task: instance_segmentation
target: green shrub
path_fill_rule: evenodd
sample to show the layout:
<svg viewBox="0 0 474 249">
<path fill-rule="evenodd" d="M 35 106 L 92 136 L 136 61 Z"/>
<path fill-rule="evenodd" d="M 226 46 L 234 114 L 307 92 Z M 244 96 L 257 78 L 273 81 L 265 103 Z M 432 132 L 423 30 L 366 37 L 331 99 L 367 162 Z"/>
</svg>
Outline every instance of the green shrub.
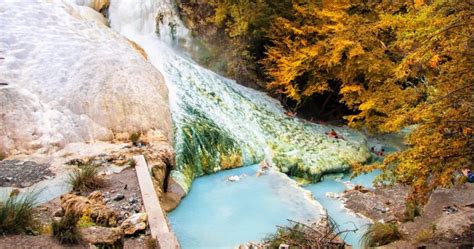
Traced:
<svg viewBox="0 0 474 249">
<path fill-rule="evenodd" d="M 129 139 L 132 143 L 132 144 L 136 146 L 137 145 L 141 135 L 139 135 L 141 134 L 136 132 L 131 134 L 130 135 Z"/>
<path fill-rule="evenodd" d="M 64 217 L 62 217 L 59 221 L 53 220 L 51 226 L 54 239 L 55 238 L 62 244 L 74 244 L 78 243 L 80 239 L 80 235 L 76 226 L 79 219 L 75 214 L 71 213 L 67 213 Z"/>
<path fill-rule="evenodd" d="M 416 202 L 410 201 L 406 203 L 406 208 L 404 213 L 405 217 L 405 221 L 414 221 L 415 217 L 419 216 L 421 215 L 421 211 L 419 207 Z"/>
<path fill-rule="evenodd" d="M 84 192 L 92 191 L 98 189 L 107 185 L 107 181 L 103 178 L 98 175 L 98 170 L 96 166 L 87 165 L 80 168 L 72 170 L 74 171 L 69 174 L 69 184 L 72 186 L 73 190 Z"/>
<path fill-rule="evenodd" d="M 368 226 L 367 230 L 362 237 L 362 244 L 366 247 L 372 247 L 385 245 L 400 239 L 402 235 L 398 229 L 397 224 L 391 223 L 383 223 L 377 222 Z"/>
<path fill-rule="evenodd" d="M 5 202 L 0 202 L 0 233 L 17 233 L 24 232 L 30 229 L 34 226 L 34 222 L 33 218 L 34 208 L 37 198 L 37 193 L 30 192 L 20 197 L 17 195 L 13 195 L 9 197 Z"/>
<path fill-rule="evenodd" d="M 133 168 L 136 167 L 136 161 L 133 159 L 129 159 L 128 162 L 129 166 Z"/>
</svg>

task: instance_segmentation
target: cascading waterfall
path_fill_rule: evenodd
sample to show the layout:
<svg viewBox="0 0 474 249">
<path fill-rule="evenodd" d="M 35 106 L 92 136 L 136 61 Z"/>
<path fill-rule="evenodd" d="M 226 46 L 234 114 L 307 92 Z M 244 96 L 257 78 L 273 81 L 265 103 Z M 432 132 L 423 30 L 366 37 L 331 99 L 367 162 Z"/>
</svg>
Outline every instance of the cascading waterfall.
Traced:
<svg viewBox="0 0 474 249">
<path fill-rule="evenodd" d="M 345 129 L 336 129 L 347 139 L 338 140 L 327 137 L 324 133 L 329 128 L 288 117 L 278 103 L 263 93 L 241 86 L 200 66 L 177 49 L 181 45 L 190 45 L 189 32 L 178 17 L 175 3 L 170 0 L 111 0 L 109 11 L 111 27 L 140 45 L 147 52 L 149 60 L 164 76 L 170 93 L 170 106 L 175 127 L 175 144 L 177 167 L 172 173 L 172 178 L 184 191 L 188 191 L 193 179 L 198 176 L 222 170 L 260 162 L 265 159 L 270 160 L 284 173 L 318 182 L 323 174 L 348 171 L 352 163 L 365 161 L 369 156 L 364 136 Z"/>
</svg>

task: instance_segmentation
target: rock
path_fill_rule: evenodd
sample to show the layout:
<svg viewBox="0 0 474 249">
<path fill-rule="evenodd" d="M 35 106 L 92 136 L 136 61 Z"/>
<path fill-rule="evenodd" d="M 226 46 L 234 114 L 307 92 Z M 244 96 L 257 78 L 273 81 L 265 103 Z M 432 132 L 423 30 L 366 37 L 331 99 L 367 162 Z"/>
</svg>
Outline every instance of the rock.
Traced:
<svg viewBox="0 0 474 249">
<path fill-rule="evenodd" d="M 240 177 L 238 176 L 231 176 L 226 179 L 230 182 L 235 182 L 240 181 Z"/>
<path fill-rule="evenodd" d="M 126 211 L 120 211 L 119 217 L 121 217 L 119 218 L 123 220 L 129 217 L 130 215 L 130 213 Z"/>
<path fill-rule="evenodd" d="M 126 203 L 125 204 L 121 206 L 121 209 L 129 211 L 130 209 L 130 205 Z"/>
<path fill-rule="evenodd" d="M 135 213 L 140 213 L 141 209 L 140 205 L 136 204 L 134 204 L 133 203 L 132 208 Z"/>
<path fill-rule="evenodd" d="M 130 197 L 129 199 L 128 197 L 128 202 L 132 204 L 136 203 L 139 201 L 134 197 Z"/>
<path fill-rule="evenodd" d="M 27 181 L 29 182 L 24 182 L 19 185 L 23 188 L 26 188 L 32 186 L 33 184 L 34 183 Z"/>
<path fill-rule="evenodd" d="M 61 217 L 54 217 L 52 218 L 53 222 L 59 223 L 62 219 Z"/>
<path fill-rule="evenodd" d="M 123 238 L 123 233 L 121 229 L 119 228 L 96 227 L 90 227 L 86 228 L 78 229 L 82 239 L 87 242 L 93 244 L 100 244 L 113 245 L 122 240 Z"/>
<path fill-rule="evenodd" d="M 57 209 L 53 214 L 53 217 L 63 217 L 64 215 L 64 210 L 61 208 Z"/>
<path fill-rule="evenodd" d="M 137 231 L 141 231 L 146 229 L 147 225 L 147 214 L 145 213 L 138 213 L 133 215 L 128 218 L 121 224 L 121 228 L 124 232 L 124 234 L 129 235 L 135 234 Z"/>
<path fill-rule="evenodd" d="M 49 210 L 49 207 L 45 206 L 40 206 L 36 209 L 39 211 L 40 211 L 44 212 Z"/>
<path fill-rule="evenodd" d="M 124 199 L 126 197 L 122 194 L 118 194 L 112 199 L 115 201 L 120 201 Z"/>
<path fill-rule="evenodd" d="M 65 163 L 69 165 L 81 166 L 86 164 L 86 162 L 84 160 L 80 159 L 73 159 L 67 162 Z"/>
<path fill-rule="evenodd" d="M 324 195 L 328 198 L 333 199 L 341 199 L 342 197 L 342 195 L 338 193 L 330 192 L 328 192 Z"/>
</svg>

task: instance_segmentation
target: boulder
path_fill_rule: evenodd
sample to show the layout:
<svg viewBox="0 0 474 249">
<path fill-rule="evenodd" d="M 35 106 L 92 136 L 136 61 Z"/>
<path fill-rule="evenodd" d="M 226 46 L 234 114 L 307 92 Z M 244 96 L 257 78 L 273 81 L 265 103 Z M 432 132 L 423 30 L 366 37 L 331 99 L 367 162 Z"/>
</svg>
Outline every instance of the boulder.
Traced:
<svg viewBox="0 0 474 249">
<path fill-rule="evenodd" d="M 126 235 L 132 235 L 139 231 L 145 230 L 147 226 L 147 214 L 145 213 L 136 213 L 128 218 L 121 224 L 121 228 Z"/>
<path fill-rule="evenodd" d="M 78 230 L 80 234 L 82 239 L 87 242 L 93 244 L 99 244 L 114 245 L 119 242 L 123 239 L 123 233 L 121 229 L 119 228 L 97 227 L 93 226 L 95 227 L 82 228 Z"/>
<path fill-rule="evenodd" d="M 471 232 L 471 226 L 474 222 L 474 211 L 470 207 L 453 214 L 442 214 L 440 218 L 436 220 L 435 224 L 436 224 L 437 231 L 436 232 L 438 237 L 451 238 L 460 237 L 467 233 Z"/>
</svg>

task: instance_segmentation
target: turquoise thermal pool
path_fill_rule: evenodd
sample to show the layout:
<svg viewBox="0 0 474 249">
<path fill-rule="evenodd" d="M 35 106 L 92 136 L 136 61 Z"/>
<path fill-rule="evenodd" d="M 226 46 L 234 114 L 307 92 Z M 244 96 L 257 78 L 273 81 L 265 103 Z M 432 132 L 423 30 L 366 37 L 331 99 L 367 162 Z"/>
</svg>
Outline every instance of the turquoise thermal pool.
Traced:
<svg viewBox="0 0 474 249">
<path fill-rule="evenodd" d="M 256 172 L 259 166 L 255 165 L 221 172 L 197 178 L 193 183 L 190 193 L 182 201 L 178 208 L 169 214 L 169 219 L 173 229 L 177 236 L 183 249 L 190 248 L 233 248 L 243 243 L 250 241 L 258 242 L 268 234 L 276 231 L 276 225 L 286 225 L 288 219 L 304 222 L 320 218 L 321 212 L 321 207 L 318 203 L 311 199 L 308 192 L 296 186 L 294 182 L 285 175 L 278 172 L 268 172 L 268 174 L 257 177 Z M 240 181 L 232 182 L 224 180 L 230 176 L 240 176 Z"/>
<path fill-rule="evenodd" d="M 256 172 L 259 167 L 255 165 L 221 172 L 197 178 L 194 182 L 190 192 L 183 200 L 176 210 L 169 214 L 170 223 L 180 242 L 182 248 L 232 248 L 249 241 L 258 242 L 268 234 L 276 231 L 278 225 L 287 225 L 287 218 L 305 223 L 320 217 L 321 206 L 310 199 L 303 189 L 296 187 L 294 182 L 285 175 L 277 172 L 269 172 L 269 174 L 257 177 Z M 313 196 L 326 210 L 342 230 L 356 226 L 360 229 L 355 233 L 348 233 L 345 237 L 346 242 L 358 248 L 359 240 L 369 221 L 344 209 L 341 200 L 326 198 L 326 192 L 340 193 L 345 190 L 344 182 L 350 179 L 346 176 L 339 180 L 327 179 L 320 183 L 308 185 L 303 188 L 312 192 Z M 374 172 L 370 174 L 360 176 L 351 180 L 352 183 L 371 187 L 373 179 L 379 172 Z M 239 176 L 241 180 L 234 182 L 225 181 L 229 176 Z"/>
</svg>

